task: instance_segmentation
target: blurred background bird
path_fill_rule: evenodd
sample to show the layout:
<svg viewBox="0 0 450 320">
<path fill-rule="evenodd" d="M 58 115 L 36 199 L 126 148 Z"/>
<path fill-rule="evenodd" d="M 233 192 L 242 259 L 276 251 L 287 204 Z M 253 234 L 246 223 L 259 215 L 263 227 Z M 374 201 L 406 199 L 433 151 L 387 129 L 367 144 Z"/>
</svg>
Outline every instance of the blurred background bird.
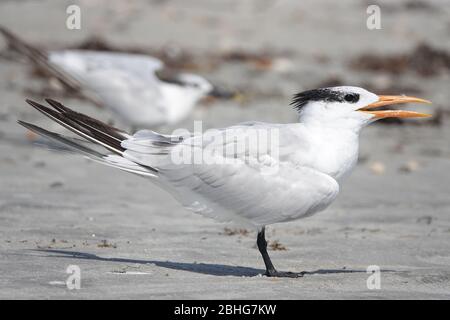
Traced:
<svg viewBox="0 0 450 320">
<path fill-rule="evenodd" d="M 174 125 L 187 117 L 194 107 L 202 98 L 209 96 L 217 98 L 230 99 L 234 97 L 236 93 L 226 89 L 217 87 L 200 75 L 176 71 L 172 69 L 164 68 L 164 64 L 161 60 L 147 55 L 117 52 L 107 52 L 88 50 L 79 50 L 43 51 L 29 44 L 4 27 L 0 27 L 0 31 L 7 41 L 10 48 L 24 55 L 36 66 L 57 79 L 70 91 L 81 94 L 87 99 L 94 103 L 111 111 L 133 130 L 135 128 L 153 128 L 165 125 Z"/>
</svg>

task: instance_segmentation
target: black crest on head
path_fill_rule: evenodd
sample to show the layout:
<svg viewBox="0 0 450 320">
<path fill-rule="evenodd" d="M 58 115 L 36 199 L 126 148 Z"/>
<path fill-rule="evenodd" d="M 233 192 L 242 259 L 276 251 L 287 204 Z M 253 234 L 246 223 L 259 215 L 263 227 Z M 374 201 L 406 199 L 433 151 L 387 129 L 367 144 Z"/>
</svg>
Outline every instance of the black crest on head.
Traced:
<svg viewBox="0 0 450 320">
<path fill-rule="evenodd" d="M 316 89 L 304 91 L 294 95 L 291 105 L 299 111 L 309 102 L 312 101 L 338 102 L 343 102 L 356 103 L 359 99 L 359 94 L 348 92 L 338 91 L 332 90 L 328 88 L 319 88 L 321 89 Z"/>
</svg>

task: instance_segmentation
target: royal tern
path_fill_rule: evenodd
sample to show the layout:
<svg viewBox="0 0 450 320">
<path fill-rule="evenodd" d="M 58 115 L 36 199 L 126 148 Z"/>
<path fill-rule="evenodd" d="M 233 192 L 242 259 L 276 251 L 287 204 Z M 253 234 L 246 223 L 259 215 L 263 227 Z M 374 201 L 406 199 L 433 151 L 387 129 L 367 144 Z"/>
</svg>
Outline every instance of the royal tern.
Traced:
<svg viewBox="0 0 450 320">
<path fill-rule="evenodd" d="M 326 208 L 338 195 L 340 183 L 352 170 L 357 162 L 358 154 L 359 135 L 362 128 L 378 119 L 392 117 L 403 118 L 426 117 L 430 115 L 411 111 L 395 110 L 376 110 L 380 107 L 407 102 L 430 103 L 426 100 L 405 96 L 380 96 L 358 87 L 343 86 L 305 91 L 295 95 L 292 104 L 299 112 L 298 123 L 280 124 L 249 122 L 217 130 L 211 130 L 201 134 L 164 135 L 148 130 L 142 130 L 131 135 L 74 111 L 53 100 L 47 100 L 51 108 L 27 99 L 29 104 L 53 120 L 92 143 L 105 147 L 109 152 L 101 153 L 74 140 L 22 121 L 18 122 L 36 133 L 64 144 L 98 162 L 146 177 L 175 196 L 185 207 L 197 213 L 223 221 L 232 221 L 257 228 L 257 245 L 265 263 L 267 276 L 282 277 L 300 277 L 303 273 L 276 271 L 266 250 L 265 226 L 274 223 L 285 222 L 307 217 Z M 255 147 L 254 141 L 255 131 L 259 137 L 262 132 L 274 138 L 271 143 Z M 180 154 L 190 155 L 180 161 Z M 205 158 L 205 151 L 209 157 Z"/>
<path fill-rule="evenodd" d="M 209 81 L 199 75 L 188 73 L 179 73 L 164 68 L 163 62 L 156 58 L 146 55 L 114 52 L 82 50 L 67 50 L 46 52 L 38 49 L 25 42 L 5 28 L 0 27 L 0 31 L 6 38 L 10 47 L 25 55 L 36 65 L 61 81 L 64 86 L 70 90 L 80 93 L 94 102 L 110 110 L 132 128 L 154 128 L 161 125 L 170 124 L 175 124 L 187 117 L 199 100 L 207 96 L 222 98 L 230 98 L 234 96 L 232 92 L 212 85 Z"/>
</svg>

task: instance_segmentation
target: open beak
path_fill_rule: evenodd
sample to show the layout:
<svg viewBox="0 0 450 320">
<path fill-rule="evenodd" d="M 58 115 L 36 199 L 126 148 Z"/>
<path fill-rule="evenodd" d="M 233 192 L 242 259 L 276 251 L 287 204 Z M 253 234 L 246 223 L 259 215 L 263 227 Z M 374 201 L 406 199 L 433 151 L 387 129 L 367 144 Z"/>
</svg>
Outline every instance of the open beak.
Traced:
<svg viewBox="0 0 450 320">
<path fill-rule="evenodd" d="M 412 111 L 398 110 L 371 110 L 373 109 L 389 105 L 414 102 L 417 103 L 422 103 L 431 104 L 430 101 L 414 97 L 410 97 L 401 95 L 380 95 L 379 100 L 362 108 L 358 109 L 358 111 L 369 113 L 375 116 L 377 119 L 393 117 L 398 118 L 410 118 L 427 117 L 431 117 L 431 115 Z"/>
</svg>

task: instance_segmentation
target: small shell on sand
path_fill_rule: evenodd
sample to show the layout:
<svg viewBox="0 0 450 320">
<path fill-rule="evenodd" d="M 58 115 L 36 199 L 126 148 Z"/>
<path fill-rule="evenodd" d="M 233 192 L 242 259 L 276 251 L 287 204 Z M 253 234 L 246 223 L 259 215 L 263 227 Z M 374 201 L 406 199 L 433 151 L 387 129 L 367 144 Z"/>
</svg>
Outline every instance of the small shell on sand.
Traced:
<svg viewBox="0 0 450 320">
<path fill-rule="evenodd" d="M 372 161 L 369 165 L 369 168 L 371 172 L 377 175 L 382 175 L 385 173 L 386 169 L 385 165 L 381 162 L 377 161 L 373 162 Z"/>
<path fill-rule="evenodd" d="M 402 172 L 409 173 L 414 172 L 420 169 L 420 164 L 415 160 L 409 160 L 398 169 Z"/>
</svg>

